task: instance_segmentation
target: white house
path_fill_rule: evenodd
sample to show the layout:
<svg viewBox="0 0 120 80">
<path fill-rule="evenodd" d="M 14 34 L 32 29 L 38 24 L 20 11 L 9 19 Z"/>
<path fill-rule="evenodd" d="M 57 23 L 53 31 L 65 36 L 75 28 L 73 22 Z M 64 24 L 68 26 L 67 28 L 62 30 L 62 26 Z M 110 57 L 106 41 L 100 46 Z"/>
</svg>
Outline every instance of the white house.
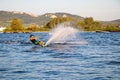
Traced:
<svg viewBox="0 0 120 80">
<path fill-rule="evenodd" d="M 2 31 L 7 28 L 3 27 L 0 27 L 0 31 Z"/>
<path fill-rule="evenodd" d="M 118 27 L 120 28 L 120 24 Z"/>
</svg>

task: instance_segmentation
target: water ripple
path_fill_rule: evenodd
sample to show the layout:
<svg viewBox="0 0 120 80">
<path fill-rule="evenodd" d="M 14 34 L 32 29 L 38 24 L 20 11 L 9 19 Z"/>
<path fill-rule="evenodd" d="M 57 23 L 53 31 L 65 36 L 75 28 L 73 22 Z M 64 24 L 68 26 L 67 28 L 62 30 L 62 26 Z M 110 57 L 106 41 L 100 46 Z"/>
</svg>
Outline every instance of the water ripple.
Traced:
<svg viewBox="0 0 120 80">
<path fill-rule="evenodd" d="M 85 41 L 89 43 L 85 44 L 80 44 L 66 43 L 60 44 L 62 43 L 56 43 L 52 44 L 47 47 L 41 47 L 37 45 L 32 44 L 29 40 L 29 34 L 4 34 L 0 33 L 0 80 L 119 80 L 120 78 L 120 37 L 119 33 L 105 33 L 85 32 L 80 32 L 78 35 L 78 41 L 79 43 L 79 39 L 84 38 Z M 40 32 L 42 33 L 31 33 L 37 36 L 41 36 L 40 40 L 45 40 L 46 42 L 49 38 L 49 37 L 48 33 Z M 71 41 L 74 42 L 74 40 Z"/>
<path fill-rule="evenodd" d="M 17 74 L 21 73 L 19 74 L 24 73 L 29 73 L 29 71 L 12 71 L 12 73 L 19 73 Z"/>
<path fill-rule="evenodd" d="M 1 72 L 5 71 L 9 71 L 11 69 L 7 68 L 0 68 L 0 72 L 3 71 Z"/>
<path fill-rule="evenodd" d="M 106 64 L 111 65 L 120 65 L 120 61 L 110 61 Z"/>
</svg>

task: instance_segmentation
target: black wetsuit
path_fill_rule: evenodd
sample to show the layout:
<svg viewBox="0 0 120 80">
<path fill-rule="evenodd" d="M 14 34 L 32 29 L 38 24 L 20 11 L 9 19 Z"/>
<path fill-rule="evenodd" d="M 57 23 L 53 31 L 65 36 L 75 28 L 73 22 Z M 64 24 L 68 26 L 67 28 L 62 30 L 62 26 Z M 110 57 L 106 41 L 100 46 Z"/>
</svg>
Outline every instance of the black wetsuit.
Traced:
<svg viewBox="0 0 120 80">
<path fill-rule="evenodd" d="M 35 39 L 33 39 L 30 41 L 36 45 L 40 44 L 38 43 L 40 42 Z"/>
</svg>

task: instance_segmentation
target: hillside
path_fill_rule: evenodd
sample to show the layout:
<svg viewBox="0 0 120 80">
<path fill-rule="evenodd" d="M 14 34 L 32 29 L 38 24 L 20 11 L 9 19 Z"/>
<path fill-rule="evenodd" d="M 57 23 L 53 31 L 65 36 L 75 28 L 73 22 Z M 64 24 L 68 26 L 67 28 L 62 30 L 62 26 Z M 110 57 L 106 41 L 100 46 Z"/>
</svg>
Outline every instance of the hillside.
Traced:
<svg viewBox="0 0 120 80">
<path fill-rule="evenodd" d="M 43 18 L 45 22 L 46 21 L 48 20 L 48 18 L 46 19 L 46 17 L 42 16 L 40 16 L 36 17 L 29 14 L 23 12 L 23 13 L 10 12 L 6 11 L 0 11 L 0 22 L 5 22 L 3 23 L 8 22 L 10 22 L 13 18 L 17 18 L 21 20 L 22 20 L 23 24 L 28 24 L 35 23 L 41 25 L 43 22 Z"/>
<path fill-rule="evenodd" d="M 111 23 L 118 25 L 120 25 L 120 19 L 115 20 L 111 21 Z"/>
<path fill-rule="evenodd" d="M 13 18 L 17 18 L 23 21 L 21 22 L 24 24 L 28 24 L 35 23 L 39 25 L 43 25 L 50 21 L 52 18 L 59 17 L 68 17 L 68 16 L 78 20 L 85 19 L 83 17 L 79 16 L 66 13 L 47 13 L 42 15 L 36 16 L 34 16 L 24 12 L 14 12 L 4 11 L 0 11 L 0 24 L 6 24 L 10 22 Z"/>
<path fill-rule="evenodd" d="M 102 24 L 107 25 L 111 25 L 109 24 L 114 25 L 120 26 L 120 19 L 116 19 L 118 20 L 108 21 L 100 21 Z"/>
<path fill-rule="evenodd" d="M 58 12 L 60 13 L 48 13 L 44 14 L 44 16 L 52 18 L 57 17 L 71 17 L 78 20 L 83 20 L 85 18 L 80 16 L 67 13 L 62 13 Z"/>
<path fill-rule="evenodd" d="M 47 13 L 42 15 L 38 15 L 38 16 L 30 14 L 24 12 L 20 12 L 10 11 L 12 12 L 8 11 L 0 11 L 0 26 L 4 26 L 8 25 L 10 21 L 14 18 L 17 18 L 21 20 L 23 24 L 30 24 L 34 23 L 39 25 L 43 25 L 50 21 L 52 19 L 58 17 L 71 17 L 75 19 L 76 20 L 82 20 L 85 18 L 80 16 L 67 13 L 59 13 L 61 12 L 57 13 Z M 120 19 L 116 20 L 110 21 L 100 21 L 104 24 L 108 24 L 106 25 L 111 24 L 120 25 Z"/>
</svg>

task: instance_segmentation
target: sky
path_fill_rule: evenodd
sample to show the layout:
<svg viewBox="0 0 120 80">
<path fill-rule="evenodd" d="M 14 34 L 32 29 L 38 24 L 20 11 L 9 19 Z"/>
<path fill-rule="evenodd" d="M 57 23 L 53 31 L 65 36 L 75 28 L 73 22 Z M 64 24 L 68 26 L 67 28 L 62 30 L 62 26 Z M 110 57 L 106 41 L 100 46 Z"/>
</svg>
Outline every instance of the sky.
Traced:
<svg viewBox="0 0 120 80">
<path fill-rule="evenodd" d="M 109 21 L 113 20 L 120 19 L 120 0 L 0 0 L 0 10 L 7 11 L 18 11 L 22 12 L 31 13 L 38 15 L 41 15 L 47 13 L 51 13 L 62 12 L 78 15 L 84 17 L 93 17 L 95 21 L 96 20 Z"/>
</svg>

